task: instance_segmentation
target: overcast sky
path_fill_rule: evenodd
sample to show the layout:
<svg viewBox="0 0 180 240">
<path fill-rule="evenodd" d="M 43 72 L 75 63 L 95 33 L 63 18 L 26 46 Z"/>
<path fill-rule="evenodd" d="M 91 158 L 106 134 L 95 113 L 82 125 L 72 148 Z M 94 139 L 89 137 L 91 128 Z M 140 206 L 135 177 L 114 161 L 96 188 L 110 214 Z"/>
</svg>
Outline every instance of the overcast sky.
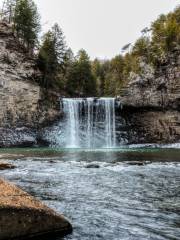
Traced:
<svg viewBox="0 0 180 240">
<path fill-rule="evenodd" d="M 98 57 L 101 58 L 110 58 L 120 53 L 122 47 L 126 44 L 131 42 L 133 43 L 140 35 L 141 30 L 146 27 L 162 13 L 167 13 L 175 8 L 179 4 L 179 0 L 35 0 L 38 6 L 39 11 L 41 15 L 41 21 L 43 25 L 43 31 L 47 30 L 55 22 L 59 23 L 65 34 L 67 43 L 72 49 L 76 53 L 79 49 L 84 48 L 92 58 Z"/>
</svg>

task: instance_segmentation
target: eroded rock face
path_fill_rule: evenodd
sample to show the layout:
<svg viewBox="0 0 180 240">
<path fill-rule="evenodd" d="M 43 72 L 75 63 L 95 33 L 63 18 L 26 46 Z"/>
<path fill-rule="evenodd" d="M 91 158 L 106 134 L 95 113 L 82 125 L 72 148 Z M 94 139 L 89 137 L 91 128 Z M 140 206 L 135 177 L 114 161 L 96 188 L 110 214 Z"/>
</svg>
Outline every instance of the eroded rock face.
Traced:
<svg viewBox="0 0 180 240">
<path fill-rule="evenodd" d="M 49 124 L 59 117 L 58 97 L 52 93 L 50 95 L 55 98 L 55 101 L 47 101 L 47 95 L 42 90 L 36 82 L 40 76 L 40 72 L 36 68 L 35 59 L 28 57 L 28 56 L 19 44 L 16 38 L 13 34 L 10 26 L 6 23 L 0 22 L 0 110 L 0 146 L 17 146 L 25 144 L 26 145 L 32 145 L 36 143 L 36 138 L 34 134 L 36 129 L 43 125 Z M 23 134 L 22 128 L 26 129 Z M 57 105 L 53 103 L 57 101 Z"/>
<path fill-rule="evenodd" d="M 180 141 L 180 115 L 179 111 L 160 111 L 137 109 L 134 112 L 134 109 L 127 109 L 123 111 L 123 118 L 125 119 L 126 125 L 125 123 L 126 127 L 125 129 L 126 133 L 125 136 L 127 140 L 127 143 L 131 144 L 138 143 L 136 144 L 152 143 L 156 143 L 160 144 L 164 143 L 168 144 L 169 143 L 176 143 Z"/>
<path fill-rule="evenodd" d="M 1 194 L 0 201 L 0 240 L 13 239 L 28 239 L 31 237 L 33 237 L 56 234 L 60 237 L 66 234 L 71 233 L 72 229 L 71 225 L 63 216 L 58 214 L 54 211 L 43 204 L 39 201 L 35 199 L 25 192 L 18 188 L 1 179 L 0 180 L 0 190 Z"/>
<path fill-rule="evenodd" d="M 144 75 L 140 76 L 135 76 L 130 82 L 127 88 L 122 91 L 120 99 L 123 107 L 122 112 L 121 112 L 126 121 L 127 126 L 128 142 L 131 143 L 172 143 L 180 141 L 180 52 L 176 51 L 170 55 L 163 67 L 161 65 L 156 72 L 149 74 L 145 73 Z"/>
</svg>

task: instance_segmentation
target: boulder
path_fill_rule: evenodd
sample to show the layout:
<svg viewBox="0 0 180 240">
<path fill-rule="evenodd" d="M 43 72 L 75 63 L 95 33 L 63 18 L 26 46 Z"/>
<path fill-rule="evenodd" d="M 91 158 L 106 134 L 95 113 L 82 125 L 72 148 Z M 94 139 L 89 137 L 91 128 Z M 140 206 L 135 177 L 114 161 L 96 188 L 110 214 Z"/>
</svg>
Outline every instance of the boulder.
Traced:
<svg viewBox="0 0 180 240">
<path fill-rule="evenodd" d="M 0 234 L 0 240 L 13 239 L 28 239 L 32 238 L 50 236 L 57 235 L 60 237 L 72 232 L 72 227 L 70 223 L 61 215 L 57 213 L 53 210 L 49 208 L 45 205 L 17 187 L 1 179 L 0 180 Z"/>
</svg>

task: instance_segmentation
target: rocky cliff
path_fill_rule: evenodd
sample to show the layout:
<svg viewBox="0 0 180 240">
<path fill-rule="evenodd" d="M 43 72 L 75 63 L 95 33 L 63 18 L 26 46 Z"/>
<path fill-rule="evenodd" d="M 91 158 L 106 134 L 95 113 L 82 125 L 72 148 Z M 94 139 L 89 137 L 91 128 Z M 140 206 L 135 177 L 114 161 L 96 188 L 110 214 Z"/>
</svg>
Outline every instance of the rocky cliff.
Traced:
<svg viewBox="0 0 180 240">
<path fill-rule="evenodd" d="M 155 72 L 151 67 L 146 65 L 142 66 L 144 70 L 141 75 L 134 75 L 126 88 L 122 90 L 120 99 L 123 107 L 122 114 L 126 121 L 128 140 L 131 143 L 172 143 L 180 141 L 180 51 L 178 50 L 170 54 L 164 64 L 159 66 Z"/>
<path fill-rule="evenodd" d="M 41 73 L 36 68 L 35 59 L 28 56 L 24 49 L 20 46 L 9 25 L 3 22 L 0 22 L 0 110 L 0 146 L 27 146 L 36 143 L 38 129 L 42 126 L 46 125 L 56 120 L 59 116 L 58 96 L 56 94 L 44 92 L 37 83 Z"/>
</svg>

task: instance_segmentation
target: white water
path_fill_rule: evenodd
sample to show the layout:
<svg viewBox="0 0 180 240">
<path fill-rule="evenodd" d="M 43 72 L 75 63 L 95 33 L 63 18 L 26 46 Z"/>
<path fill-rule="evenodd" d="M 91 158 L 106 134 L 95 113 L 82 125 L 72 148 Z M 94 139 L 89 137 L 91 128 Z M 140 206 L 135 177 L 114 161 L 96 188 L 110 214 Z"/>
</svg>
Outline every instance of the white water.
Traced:
<svg viewBox="0 0 180 240">
<path fill-rule="evenodd" d="M 88 98 L 84 99 L 80 98 L 62 98 L 63 103 L 64 119 L 60 126 L 61 130 L 56 138 L 56 143 L 58 140 L 58 145 L 62 147 L 69 148 L 112 148 L 116 146 L 116 135 L 115 112 L 115 98 L 98 98 L 100 99 Z"/>
</svg>

